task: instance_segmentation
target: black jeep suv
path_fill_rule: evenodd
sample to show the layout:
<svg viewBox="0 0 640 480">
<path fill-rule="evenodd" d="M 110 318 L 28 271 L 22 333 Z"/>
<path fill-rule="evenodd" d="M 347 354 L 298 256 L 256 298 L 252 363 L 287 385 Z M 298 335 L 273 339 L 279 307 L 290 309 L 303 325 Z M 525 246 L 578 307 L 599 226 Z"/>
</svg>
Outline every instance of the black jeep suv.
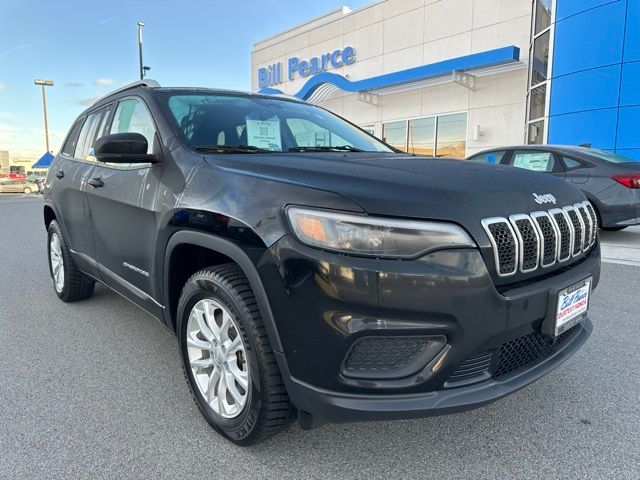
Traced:
<svg viewBox="0 0 640 480">
<path fill-rule="evenodd" d="M 428 416 L 475 408 L 518 390 L 567 360 L 588 338 L 593 327 L 586 315 L 591 291 L 599 281 L 600 261 L 595 212 L 582 193 L 558 179 L 521 169 L 402 154 L 346 121 L 321 108 L 289 98 L 204 89 L 162 88 L 149 80 L 119 90 L 98 101 L 79 116 L 50 169 L 45 186 L 44 220 L 48 231 L 49 265 L 56 293 L 64 302 L 89 298 L 97 280 L 153 315 L 177 335 L 186 377 L 201 412 L 215 429 L 238 444 L 251 444 L 287 426 L 296 416 L 304 429 L 323 423 Z"/>
</svg>

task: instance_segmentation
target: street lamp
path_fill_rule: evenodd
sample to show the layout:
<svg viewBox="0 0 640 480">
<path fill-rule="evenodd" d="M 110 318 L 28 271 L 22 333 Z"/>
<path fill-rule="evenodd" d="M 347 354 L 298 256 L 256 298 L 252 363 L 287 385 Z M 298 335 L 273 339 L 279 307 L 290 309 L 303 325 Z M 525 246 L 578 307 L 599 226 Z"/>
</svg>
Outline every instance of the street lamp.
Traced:
<svg viewBox="0 0 640 480">
<path fill-rule="evenodd" d="M 145 25 L 143 21 L 137 21 L 138 31 L 138 40 L 139 62 L 139 70 L 140 80 L 143 80 L 145 73 L 145 67 L 143 66 L 142 47 L 142 30 Z"/>
<path fill-rule="evenodd" d="M 41 86 L 42 90 L 43 111 L 44 115 L 45 138 L 46 146 L 46 150 L 49 154 L 50 151 L 49 146 L 48 125 L 46 104 L 46 100 L 45 87 L 54 85 L 54 81 L 50 80 L 36 79 L 33 84 Z"/>
</svg>

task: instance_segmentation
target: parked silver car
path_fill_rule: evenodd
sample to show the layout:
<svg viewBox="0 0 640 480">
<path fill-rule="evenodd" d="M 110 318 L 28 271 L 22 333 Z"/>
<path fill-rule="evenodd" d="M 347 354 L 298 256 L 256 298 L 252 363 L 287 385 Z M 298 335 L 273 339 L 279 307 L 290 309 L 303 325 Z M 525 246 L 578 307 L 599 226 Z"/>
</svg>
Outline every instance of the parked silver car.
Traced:
<svg viewBox="0 0 640 480">
<path fill-rule="evenodd" d="M 9 179 L 4 180 L 0 180 L 0 193 L 34 193 L 39 191 L 39 187 L 35 184 L 25 180 Z"/>
<path fill-rule="evenodd" d="M 640 224 L 640 162 L 623 156 L 600 150 L 585 147 L 546 145 L 531 145 L 529 146 L 517 146 L 488 150 L 470 156 L 469 160 L 494 164 L 508 165 L 546 173 L 559 177 L 579 188 L 595 207 L 600 226 L 604 230 L 620 230 L 630 226 Z"/>
</svg>

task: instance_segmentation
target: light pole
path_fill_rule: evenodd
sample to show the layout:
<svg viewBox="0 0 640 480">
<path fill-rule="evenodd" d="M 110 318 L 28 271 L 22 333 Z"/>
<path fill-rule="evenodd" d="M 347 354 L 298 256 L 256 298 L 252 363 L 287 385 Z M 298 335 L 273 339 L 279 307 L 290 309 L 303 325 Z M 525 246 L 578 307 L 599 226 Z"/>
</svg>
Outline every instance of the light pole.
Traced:
<svg viewBox="0 0 640 480">
<path fill-rule="evenodd" d="M 139 70 L 140 80 L 143 80 L 145 73 L 143 64 L 142 49 L 142 30 L 144 26 L 144 22 L 138 20 L 137 24 L 138 28 L 138 40 L 139 62 Z"/>
<path fill-rule="evenodd" d="M 44 120 L 45 134 L 46 150 L 48 154 L 50 151 L 49 146 L 48 125 L 47 114 L 45 86 L 54 86 L 54 80 L 49 80 L 38 79 L 34 80 L 34 85 L 40 85 L 42 89 L 42 96 L 43 106 Z"/>
</svg>

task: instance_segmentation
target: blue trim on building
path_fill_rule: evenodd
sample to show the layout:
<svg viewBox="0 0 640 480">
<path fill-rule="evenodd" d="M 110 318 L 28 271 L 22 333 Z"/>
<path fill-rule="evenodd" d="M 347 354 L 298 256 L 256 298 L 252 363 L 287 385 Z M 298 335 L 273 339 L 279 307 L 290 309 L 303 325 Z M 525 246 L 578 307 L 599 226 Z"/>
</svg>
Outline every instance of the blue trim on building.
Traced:
<svg viewBox="0 0 640 480">
<path fill-rule="evenodd" d="M 294 95 L 304 100 L 308 99 L 321 85 L 332 84 L 344 91 L 350 92 L 367 91 L 407 84 L 451 74 L 454 70 L 463 71 L 476 69 L 511 63 L 519 61 L 520 55 L 519 47 L 510 46 L 455 58 L 391 73 L 356 81 L 351 81 L 344 77 L 334 73 L 324 72 L 316 75 L 306 82 L 299 92 Z M 263 88 L 258 93 L 271 94 L 283 93 L 278 89 Z"/>
<path fill-rule="evenodd" d="M 548 143 L 571 144 L 590 143 L 595 147 L 614 151 L 621 154 L 640 159 L 640 86 L 640 0 L 557 0 L 548 132 Z"/>
</svg>

